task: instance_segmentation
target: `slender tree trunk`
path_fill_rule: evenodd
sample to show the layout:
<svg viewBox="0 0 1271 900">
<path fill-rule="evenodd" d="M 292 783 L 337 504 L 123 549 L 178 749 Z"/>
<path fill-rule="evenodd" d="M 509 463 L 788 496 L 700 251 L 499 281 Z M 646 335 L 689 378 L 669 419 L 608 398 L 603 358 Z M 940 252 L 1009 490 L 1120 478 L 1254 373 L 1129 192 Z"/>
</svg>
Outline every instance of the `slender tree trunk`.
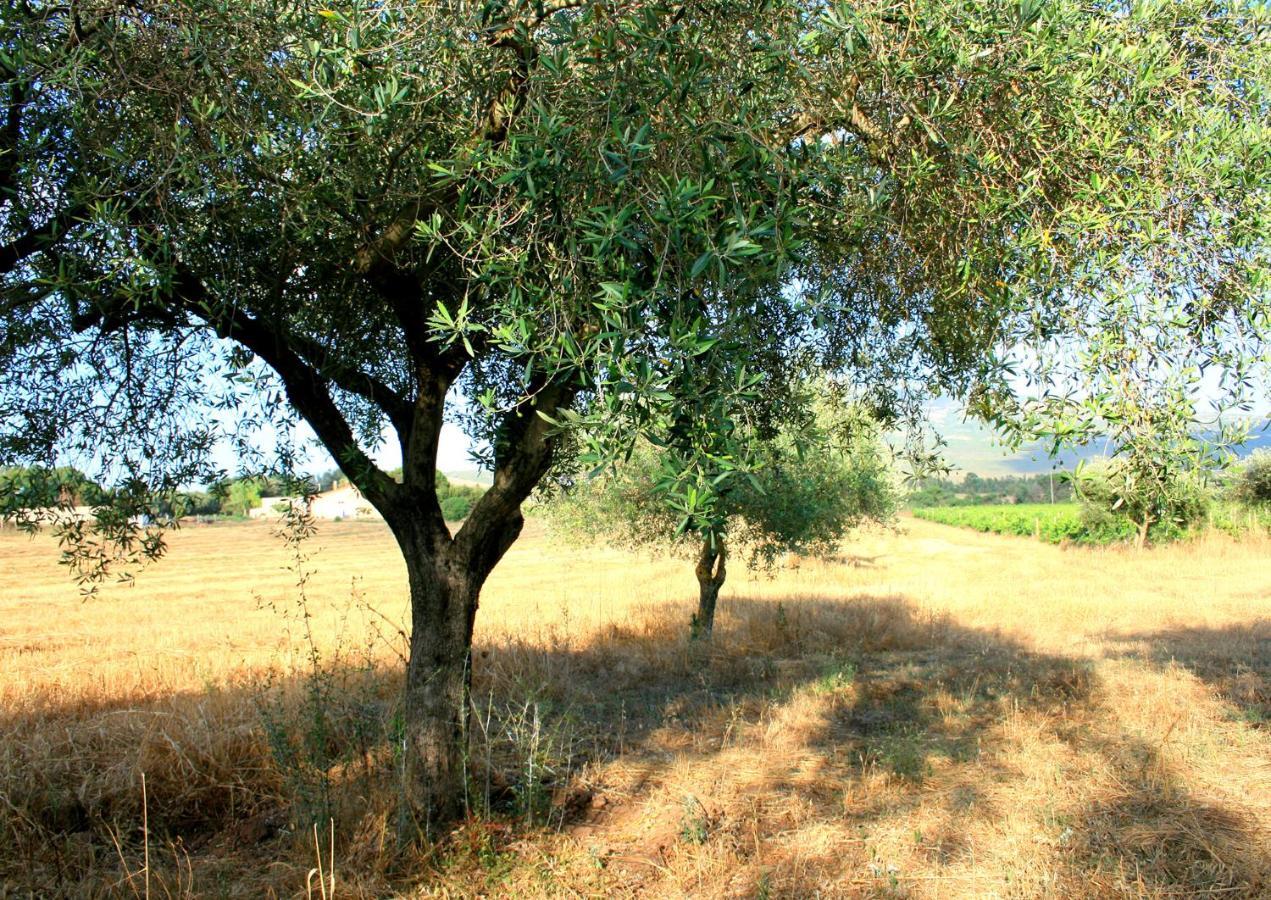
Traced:
<svg viewBox="0 0 1271 900">
<path fill-rule="evenodd" d="M 699 603 L 698 610 L 692 621 L 692 636 L 697 640 L 708 641 L 712 638 L 715 611 L 719 593 L 726 577 L 726 549 L 722 537 L 716 537 L 713 547 L 709 539 L 704 539 L 696 568 L 696 573 L 699 585 Z"/>
<path fill-rule="evenodd" d="M 1136 545 L 1138 549 L 1142 549 L 1146 544 L 1148 539 L 1150 527 L 1153 519 L 1149 516 L 1145 516 L 1144 520 L 1137 524 L 1137 534 Z"/>
</svg>

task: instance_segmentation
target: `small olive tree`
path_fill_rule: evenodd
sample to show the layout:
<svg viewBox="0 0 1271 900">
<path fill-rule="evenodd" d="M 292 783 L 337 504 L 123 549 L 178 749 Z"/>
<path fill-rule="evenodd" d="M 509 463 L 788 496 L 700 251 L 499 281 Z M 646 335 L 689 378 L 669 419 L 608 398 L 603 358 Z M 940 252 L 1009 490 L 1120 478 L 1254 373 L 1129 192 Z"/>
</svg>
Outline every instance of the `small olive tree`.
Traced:
<svg viewBox="0 0 1271 900">
<path fill-rule="evenodd" d="M 1203 518 L 1207 509 L 1208 491 L 1201 470 L 1189 465 L 1167 465 L 1145 453 L 1136 453 L 1081 468 L 1074 476 L 1074 488 L 1083 505 L 1082 514 L 1087 526 L 1094 530 L 1121 518 L 1133 525 L 1136 545 L 1141 548 L 1153 537 L 1192 525 Z"/>
<path fill-rule="evenodd" d="M 1074 489 L 1083 501 L 1088 518 L 1128 520 L 1134 527 L 1136 546 L 1143 547 L 1155 533 L 1161 534 L 1189 527 L 1205 517 L 1211 477 L 1229 461 L 1229 446 L 1244 438 L 1238 428 L 1208 430 L 1195 397 L 1195 374 L 1167 371 L 1169 363 L 1143 342 L 1113 334 L 1092 347 L 1085 367 L 1093 379 L 1104 378 L 1106 386 L 1097 399 L 1082 403 L 1079 425 L 1104 434 L 1110 458 L 1094 466 L 1080 466 L 1074 476 Z M 1128 314 L 1127 332 L 1139 322 Z"/>
<path fill-rule="evenodd" d="M 1238 326 L 1231 329 L 1220 342 L 1181 362 L 1161 326 L 1168 321 L 1186 329 L 1202 328 L 1207 314 L 1197 306 L 1195 287 L 1183 283 L 1159 290 L 1133 269 L 1118 280 L 1104 283 L 1105 307 L 1098 313 L 1069 310 L 1071 330 L 1037 357 L 1026 376 L 1041 390 L 1023 403 L 1024 414 L 1014 423 L 1032 437 L 1049 436 L 1055 448 L 1083 444 L 1100 451 L 1103 462 L 1078 468 L 1073 477 L 1074 490 L 1082 500 L 1089 525 L 1097 527 L 1119 519 L 1131 523 L 1140 548 L 1151 538 L 1189 527 L 1204 518 L 1213 482 L 1235 456 L 1235 448 L 1249 438 L 1250 408 L 1265 377 L 1266 349 Z"/>
<path fill-rule="evenodd" d="M 1249 506 L 1271 507 L 1271 451 L 1260 450 L 1252 453 L 1236 473 L 1231 486 L 1232 499 Z"/>
<path fill-rule="evenodd" d="M 710 518 L 688 517 L 682 505 L 668 500 L 668 485 L 682 481 L 685 459 L 672 448 L 641 444 L 626 462 L 600 476 L 577 483 L 544 506 L 552 530 L 573 540 L 604 541 L 628 548 L 693 556 L 699 591 L 698 609 L 691 622 L 692 637 L 707 640 L 712 636 L 717 599 L 726 577 L 729 556 L 743 556 L 751 569 L 770 570 L 784 554 L 826 557 L 835 552 L 846 535 L 865 521 L 885 522 L 895 514 L 898 496 L 877 425 L 858 411 L 836 417 L 822 407 L 814 421 L 788 426 L 769 440 L 752 445 L 746 477 L 732 479 L 716 494 Z"/>
</svg>

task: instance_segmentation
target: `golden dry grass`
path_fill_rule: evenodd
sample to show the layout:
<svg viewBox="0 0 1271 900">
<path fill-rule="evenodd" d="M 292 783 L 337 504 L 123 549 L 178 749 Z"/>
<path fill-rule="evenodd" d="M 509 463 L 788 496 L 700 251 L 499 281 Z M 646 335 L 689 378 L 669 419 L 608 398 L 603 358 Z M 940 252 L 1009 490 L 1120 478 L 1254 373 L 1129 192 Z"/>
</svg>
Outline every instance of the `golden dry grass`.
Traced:
<svg viewBox="0 0 1271 900">
<path fill-rule="evenodd" d="M 148 844 L 152 895 L 301 896 L 315 856 L 307 819 L 319 808 L 336 819 L 337 896 L 493 896 L 806 897 L 1271 896 L 1271 544 L 1214 539 L 1143 551 L 1058 548 L 905 519 L 902 532 L 865 534 L 832 563 L 805 562 L 767 581 L 734 574 L 724 593 L 716 642 L 708 656 L 685 641 L 694 581 L 685 562 L 563 548 L 532 526 L 489 581 L 477 621 L 473 804 L 489 807 L 430 855 L 395 849 L 391 753 L 384 729 L 392 723 L 404 605 L 404 570 L 382 525 L 326 523 L 307 545 L 307 609 L 319 656 L 316 678 L 288 550 L 261 523 L 192 527 L 174 535 L 170 556 L 137 579 L 83 602 L 56 563 L 53 541 L 0 533 L 0 895 L 144 895 L 143 859 Z"/>
</svg>

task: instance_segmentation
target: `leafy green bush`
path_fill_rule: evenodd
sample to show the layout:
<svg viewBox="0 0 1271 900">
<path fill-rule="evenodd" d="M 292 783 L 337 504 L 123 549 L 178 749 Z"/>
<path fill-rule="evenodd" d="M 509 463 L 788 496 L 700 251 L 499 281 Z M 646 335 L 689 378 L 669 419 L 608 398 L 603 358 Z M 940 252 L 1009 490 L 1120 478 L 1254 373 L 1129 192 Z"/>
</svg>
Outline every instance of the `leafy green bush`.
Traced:
<svg viewBox="0 0 1271 900">
<path fill-rule="evenodd" d="M 445 519 L 449 521 L 458 521 L 467 517 L 471 510 L 472 502 L 468 497 L 457 494 L 445 497 L 441 502 L 441 510 Z"/>
<path fill-rule="evenodd" d="M 435 474 L 434 485 L 444 518 L 448 521 L 458 521 L 466 518 L 479 500 L 486 493 L 486 488 L 467 484 L 455 484 L 442 472 L 438 470 Z M 389 474 L 400 483 L 401 477 L 401 469 L 394 469 Z"/>
<path fill-rule="evenodd" d="M 1079 467 L 1074 479 L 1082 510 L 1082 519 L 1091 534 L 1118 530 L 1121 522 L 1133 525 L 1135 539 L 1141 545 L 1149 540 L 1157 541 L 1175 539 L 1205 518 L 1210 498 L 1200 472 L 1164 466 L 1153 467 L 1144 465 L 1139 457 L 1123 457 L 1096 465 Z"/>
<path fill-rule="evenodd" d="M 1250 506 L 1258 506 L 1271 507 L 1271 451 L 1259 450 L 1251 455 L 1235 474 L 1231 486 L 1231 495 L 1237 502 Z"/>
</svg>

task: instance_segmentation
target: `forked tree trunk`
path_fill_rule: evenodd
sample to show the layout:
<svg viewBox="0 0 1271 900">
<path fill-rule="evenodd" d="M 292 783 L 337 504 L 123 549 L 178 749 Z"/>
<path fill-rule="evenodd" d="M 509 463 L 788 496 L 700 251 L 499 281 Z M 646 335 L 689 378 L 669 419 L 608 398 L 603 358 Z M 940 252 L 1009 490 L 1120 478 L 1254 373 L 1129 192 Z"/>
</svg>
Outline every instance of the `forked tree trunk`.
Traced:
<svg viewBox="0 0 1271 900">
<path fill-rule="evenodd" d="M 459 542 L 438 539 L 424 528 L 401 527 L 398 539 L 407 565 L 412 621 L 406 677 L 400 770 L 405 814 L 399 823 L 413 833 L 398 836 L 412 840 L 428 835 L 465 813 L 471 679 L 471 646 L 480 590 L 494 566 L 520 530 L 521 518 L 518 512 L 503 524 L 495 553 L 471 553 Z"/>
<path fill-rule="evenodd" d="M 698 610 L 692 621 L 692 638 L 699 640 L 708 641 L 712 638 L 715 611 L 719 593 L 726 577 L 726 548 L 722 538 L 716 537 L 713 547 L 710 539 L 704 539 L 696 568 L 696 573 L 699 584 L 699 603 Z"/>
<path fill-rule="evenodd" d="M 368 474 L 370 465 L 345 468 L 350 477 L 361 476 L 364 491 L 384 516 L 397 541 L 407 567 L 411 604 L 411 631 L 400 739 L 394 750 L 399 754 L 402 797 L 398 839 L 414 840 L 434 833 L 465 813 L 473 629 L 482 585 L 520 533 L 524 522 L 520 506 L 552 464 L 551 413 L 571 404 L 577 388 L 567 381 L 539 386 L 529 392 L 531 399 L 505 415 L 500 426 L 500 443 L 490 487 L 474 506 L 459 531 L 452 536 L 446 525 L 435 492 L 437 450 L 449 379 L 435 378 L 416 400 L 408 438 L 403 440 L 403 475 L 400 484 Z"/>
</svg>

